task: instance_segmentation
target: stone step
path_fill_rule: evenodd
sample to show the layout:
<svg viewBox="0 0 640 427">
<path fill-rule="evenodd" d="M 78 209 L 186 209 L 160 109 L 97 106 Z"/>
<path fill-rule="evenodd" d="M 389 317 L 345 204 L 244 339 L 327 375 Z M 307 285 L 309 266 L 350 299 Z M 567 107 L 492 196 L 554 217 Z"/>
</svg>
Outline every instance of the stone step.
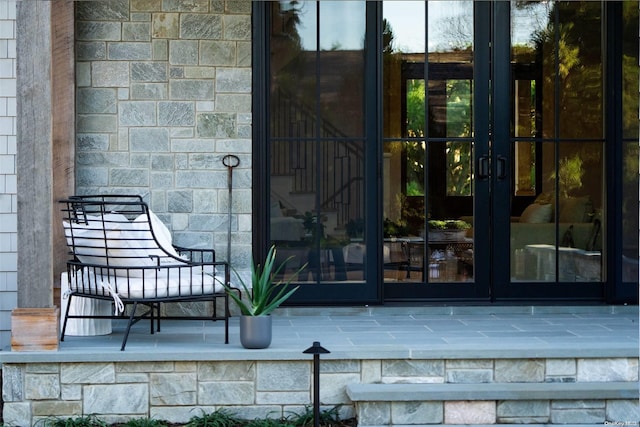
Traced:
<svg viewBox="0 0 640 427">
<path fill-rule="evenodd" d="M 504 424 L 500 423 L 498 427 L 525 427 L 548 427 L 555 426 L 552 424 L 525 424 L 527 425 L 519 424 Z M 446 424 L 446 427 L 496 427 L 496 424 Z M 597 424 L 562 424 L 561 427 L 603 427 L 602 422 Z M 613 427 L 629 427 L 638 426 L 638 423 L 609 423 Z M 393 427 L 418 427 L 414 424 L 408 424 L 404 425 L 400 424 L 394 424 Z M 388 423 L 381 425 L 367 425 L 367 427 L 389 427 Z"/>
<path fill-rule="evenodd" d="M 382 383 L 368 384 L 356 383 L 347 385 L 347 395 L 353 402 L 374 402 L 378 401 L 391 402 L 414 401 L 480 401 L 503 400 L 546 400 L 617 399 L 638 399 L 639 394 L 638 382 L 549 382 L 547 383 L 482 383 L 478 384 L 442 383 L 403 384 L 399 383 L 386 384 Z"/>
</svg>

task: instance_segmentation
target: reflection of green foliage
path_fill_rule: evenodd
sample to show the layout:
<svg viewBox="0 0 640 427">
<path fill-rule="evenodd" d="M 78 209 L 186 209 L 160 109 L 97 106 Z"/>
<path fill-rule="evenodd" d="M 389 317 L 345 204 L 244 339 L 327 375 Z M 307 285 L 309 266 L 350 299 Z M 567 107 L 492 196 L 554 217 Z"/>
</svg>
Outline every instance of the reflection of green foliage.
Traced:
<svg viewBox="0 0 640 427">
<path fill-rule="evenodd" d="M 406 113 L 406 133 L 408 137 L 423 137 L 425 133 L 425 84 L 424 80 L 407 80 Z M 425 168 L 424 170 L 425 147 L 424 142 L 420 141 L 406 141 L 405 148 L 407 163 L 406 194 L 410 196 L 420 196 L 425 194 L 424 187 Z"/>
<path fill-rule="evenodd" d="M 364 236 L 365 222 L 363 218 L 358 218 L 354 220 L 353 219 L 349 221 L 346 225 L 346 232 L 348 237 L 353 238 L 360 237 Z"/>
<path fill-rule="evenodd" d="M 639 148 L 638 144 L 632 143 L 634 144 L 626 144 L 626 151 L 623 157 L 623 178 L 624 182 L 629 183 L 633 183 L 638 181 L 639 167 Z"/>
<path fill-rule="evenodd" d="M 554 180 L 558 175 L 559 187 L 562 194 L 566 198 L 572 190 L 582 187 L 582 178 L 585 172 L 583 166 L 583 161 L 581 157 L 575 154 L 572 158 L 565 157 L 560 160 L 558 170 L 558 174 L 557 176 L 555 171 L 550 175 L 550 179 Z"/>
<path fill-rule="evenodd" d="M 603 135 L 602 117 L 603 77 L 601 30 L 602 18 L 602 2 L 555 2 L 549 12 L 548 25 L 536 35 L 536 48 L 543 56 L 543 110 L 547 113 L 543 131 L 546 136 L 553 135 L 554 131 L 553 113 L 557 100 L 560 106 L 560 127 L 563 137 L 574 138 L 587 137 L 591 138 Z M 560 93 L 555 91 L 557 81 L 559 81 Z M 555 73 L 556 65 L 559 72 Z"/>
<path fill-rule="evenodd" d="M 430 230 L 466 230 L 472 227 L 470 224 L 464 221 L 460 220 L 429 220 L 428 225 Z"/>
<path fill-rule="evenodd" d="M 446 135 L 453 137 L 471 137 L 472 86 L 470 80 L 447 80 L 446 85 L 447 96 L 446 101 Z M 447 162 L 446 166 L 447 182 L 447 194 L 453 196 L 471 195 L 471 145 L 467 142 L 451 142 L 446 144 Z M 424 80 L 408 80 L 407 85 L 407 116 L 406 131 L 408 137 L 422 137 L 425 133 L 425 85 Z M 425 150 L 423 142 L 413 141 L 408 141 L 405 146 L 407 161 L 407 173 L 406 194 L 410 196 L 415 195 L 424 195 L 424 160 Z"/>
<path fill-rule="evenodd" d="M 404 221 L 400 221 L 396 222 L 392 221 L 387 217 L 384 221 L 383 227 L 384 233 L 384 237 L 393 237 L 406 236 L 408 233 L 406 225 Z"/>
<path fill-rule="evenodd" d="M 407 98 L 406 102 L 407 114 L 406 132 L 408 137 L 423 137 L 425 132 L 425 85 L 424 80 L 407 80 Z"/>
<path fill-rule="evenodd" d="M 424 183 L 425 171 L 424 167 L 425 147 L 424 142 L 420 141 L 407 141 L 405 144 L 405 149 L 407 161 L 407 171 L 406 186 L 405 190 L 407 195 L 412 196 L 419 196 L 425 194 L 424 187 Z"/>
</svg>

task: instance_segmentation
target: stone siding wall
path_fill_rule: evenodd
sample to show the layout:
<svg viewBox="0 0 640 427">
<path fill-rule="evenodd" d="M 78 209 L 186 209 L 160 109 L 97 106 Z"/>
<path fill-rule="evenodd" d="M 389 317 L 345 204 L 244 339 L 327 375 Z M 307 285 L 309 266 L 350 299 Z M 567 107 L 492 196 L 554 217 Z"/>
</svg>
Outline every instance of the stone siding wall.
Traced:
<svg viewBox="0 0 640 427">
<path fill-rule="evenodd" d="M 286 416 L 293 411 L 301 411 L 312 403 L 312 361 L 276 361 L 262 360 L 258 361 L 209 361 L 5 364 L 3 371 L 4 422 L 6 426 L 29 426 L 51 417 L 74 417 L 93 413 L 108 422 L 121 422 L 133 418 L 150 417 L 179 423 L 188 421 L 193 416 L 223 408 L 245 419 Z M 321 404 L 326 407 L 344 404 L 341 414 L 343 418 L 354 416 L 354 408 L 344 390 L 350 383 L 399 382 L 451 382 L 466 383 L 493 382 L 537 382 L 565 381 L 588 382 L 613 381 L 638 382 L 638 358 L 612 358 L 606 359 L 391 360 L 322 360 L 320 381 Z M 637 400 L 613 400 L 598 399 L 592 400 L 400 402 L 375 402 L 358 410 L 362 425 L 480 424 L 506 423 L 597 424 L 637 421 L 640 417 Z"/>
<path fill-rule="evenodd" d="M 17 306 L 17 203 L 16 196 L 17 192 L 16 167 L 16 41 L 15 37 L 16 15 L 16 1 L 2 0 L 0 4 L 0 349 L 8 347 L 10 340 L 11 310 Z"/>
<path fill-rule="evenodd" d="M 251 1 L 191 0 L 116 0 L 107 2 L 81 1 L 76 2 L 76 48 L 77 130 L 76 189 L 79 194 L 112 193 L 142 194 L 150 206 L 173 232 L 174 242 L 182 246 L 215 248 L 219 259 L 227 259 L 228 202 L 227 171 L 222 163 L 222 156 L 232 152 L 240 157 L 240 166 L 234 170 L 232 233 L 234 266 L 249 266 L 251 248 Z"/>
</svg>

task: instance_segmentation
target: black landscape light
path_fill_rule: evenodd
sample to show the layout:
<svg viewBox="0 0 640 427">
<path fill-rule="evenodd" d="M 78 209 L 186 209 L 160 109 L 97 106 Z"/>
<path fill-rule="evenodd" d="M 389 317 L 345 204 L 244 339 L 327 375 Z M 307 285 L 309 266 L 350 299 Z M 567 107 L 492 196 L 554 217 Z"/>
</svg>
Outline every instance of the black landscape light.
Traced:
<svg viewBox="0 0 640 427">
<path fill-rule="evenodd" d="M 314 383 L 313 392 L 313 403 L 314 423 L 314 427 L 319 427 L 320 409 L 320 386 L 319 382 L 320 372 L 320 354 L 327 354 L 331 352 L 322 347 L 319 342 L 315 341 L 311 347 L 303 351 L 304 354 L 313 354 L 313 379 Z"/>
</svg>

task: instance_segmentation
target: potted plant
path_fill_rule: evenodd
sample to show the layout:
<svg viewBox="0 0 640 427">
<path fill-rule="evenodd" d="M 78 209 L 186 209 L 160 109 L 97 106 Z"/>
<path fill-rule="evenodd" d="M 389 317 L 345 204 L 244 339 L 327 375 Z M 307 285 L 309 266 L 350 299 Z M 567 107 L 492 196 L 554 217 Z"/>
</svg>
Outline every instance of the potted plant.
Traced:
<svg viewBox="0 0 640 427">
<path fill-rule="evenodd" d="M 464 237 L 467 231 L 471 226 L 470 224 L 462 220 L 428 220 L 428 226 L 430 235 L 430 239 L 434 240 L 443 241 L 458 240 Z"/>
<path fill-rule="evenodd" d="M 270 345 L 272 337 L 272 319 L 270 314 L 292 295 L 298 288 L 298 286 L 288 290 L 289 283 L 305 268 L 306 264 L 302 266 L 287 280 L 274 280 L 293 256 L 288 257 L 276 267 L 276 246 L 271 246 L 266 256 L 264 264 L 257 264 L 252 261 L 251 288 L 247 286 L 235 269 L 233 269 L 240 282 L 243 291 L 246 297 L 243 299 L 229 287 L 225 286 L 229 295 L 236 303 L 240 310 L 240 339 L 243 347 L 253 349 L 265 348 Z"/>
</svg>

